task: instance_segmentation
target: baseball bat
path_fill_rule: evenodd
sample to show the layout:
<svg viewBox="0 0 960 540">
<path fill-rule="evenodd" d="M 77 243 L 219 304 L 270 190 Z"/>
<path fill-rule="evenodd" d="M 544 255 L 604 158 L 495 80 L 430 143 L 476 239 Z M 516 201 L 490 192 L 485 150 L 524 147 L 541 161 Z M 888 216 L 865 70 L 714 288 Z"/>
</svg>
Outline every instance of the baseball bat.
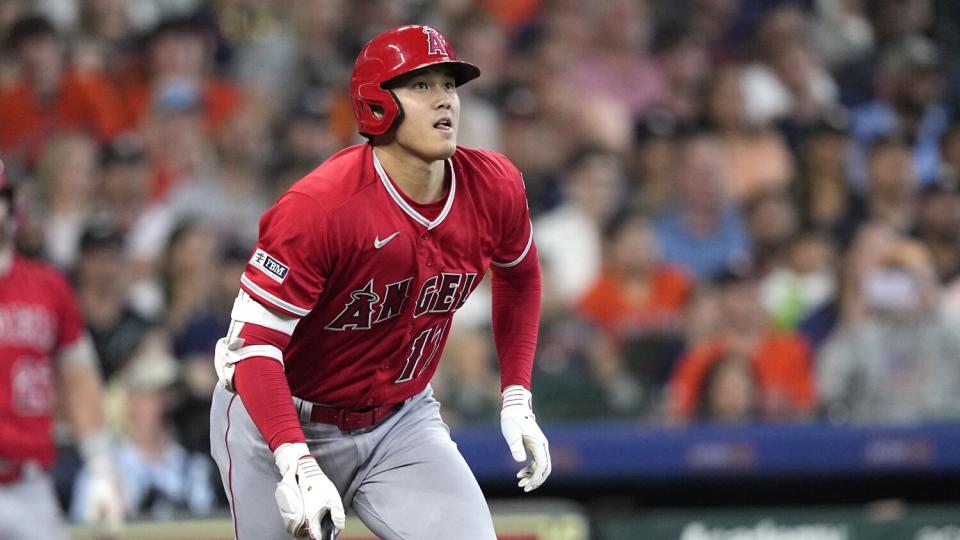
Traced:
<svg viewBox="0 0 960 540">
<path fill-rule="evenodd" d="M 321 521 L 321 540 L 336 540 L 336 531 L 329 513 L 330 512 L 326 513 Z"/>
</svg>

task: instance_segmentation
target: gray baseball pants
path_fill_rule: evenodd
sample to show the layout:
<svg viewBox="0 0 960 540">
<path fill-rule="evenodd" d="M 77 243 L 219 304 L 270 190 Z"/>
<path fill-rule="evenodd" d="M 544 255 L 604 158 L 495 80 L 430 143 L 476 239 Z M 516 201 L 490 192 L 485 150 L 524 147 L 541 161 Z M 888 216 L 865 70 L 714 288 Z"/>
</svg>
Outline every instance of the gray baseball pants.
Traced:
<svg viewBox="0 0 960 540">
<path fill-rule="evenodd" d="M 49 474 L 33 464 L 27 466 L 22 477 L 16 481 L 0 487 L 0 540 L 26 540 L 35 539 L 66 540 L 67 536 L 63 518 L 53 487 L 53 482 Z"/>
<path fill-rule="evenodd" d="M 457 448 L 439 414 L 439 405 L 428 386 L 424 391 L 410 399 L 394 414 L 376 427 L 363 431 L 343 433 L 334 425 L 301 422 L 310 451 L 341 494 L 345 509 L 350 510 L 378 537 L 388 540 L 430 540 L 435 539 L 488 540 L 495 539 L 491 516 L 484 497 L 472 473 Z M 235 534 L 238 540 L 283 540 L 291 538 L 283 527 L 274 497 L 274 490 L 280 478 L 272 453 L 245 409 L 241 399 L 218 385 L 213 397 L 211 412 L 211 452 L 220 469 L 222 481 L 230 502 Z"/>
</svg>

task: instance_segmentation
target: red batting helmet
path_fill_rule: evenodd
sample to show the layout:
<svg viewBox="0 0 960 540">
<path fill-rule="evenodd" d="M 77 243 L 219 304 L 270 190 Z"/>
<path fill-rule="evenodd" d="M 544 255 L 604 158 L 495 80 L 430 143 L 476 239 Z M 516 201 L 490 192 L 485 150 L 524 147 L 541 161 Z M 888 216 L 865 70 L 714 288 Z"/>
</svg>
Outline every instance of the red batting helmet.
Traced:
<svg viewBox="0 0 960 540">
<path fill-rule="evenodd" d="M 461 85 L 479 76 L 481 71 L 475 65 L 457 60 L 455 52 L 444 35 L 429 26 L 410 25 L 388 30 L 369 41 L 360 52 L 354 66 L 351 81 L 351 96 L 360 134 L 370 137 L 383 134 L 402 118 L 402 110 L 394 95 L 381 86 L 390 80 L 418 69 L 438 64 L 449 65 L 453 70 L 456 86 Z"/>
</svg>

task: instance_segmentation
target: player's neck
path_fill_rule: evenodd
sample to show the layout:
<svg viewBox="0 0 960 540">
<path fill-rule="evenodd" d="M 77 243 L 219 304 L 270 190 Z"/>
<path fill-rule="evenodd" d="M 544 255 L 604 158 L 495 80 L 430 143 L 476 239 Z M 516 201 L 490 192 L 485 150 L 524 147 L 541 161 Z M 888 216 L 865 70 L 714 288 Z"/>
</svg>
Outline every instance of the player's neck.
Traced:
<svg viewBox="0 0 960 540">
<path fill-rule="evenodd" d="M 444 161 L 426 162 L 412 156 L 405 155 L 403 151 L 386 146 L 376 146 L 374 151 L 384 170 L 390 178 L 404 194 L 417 203 L 426 204 L 439 200 L 444 193 L 445 175 Z"/>
</svg>

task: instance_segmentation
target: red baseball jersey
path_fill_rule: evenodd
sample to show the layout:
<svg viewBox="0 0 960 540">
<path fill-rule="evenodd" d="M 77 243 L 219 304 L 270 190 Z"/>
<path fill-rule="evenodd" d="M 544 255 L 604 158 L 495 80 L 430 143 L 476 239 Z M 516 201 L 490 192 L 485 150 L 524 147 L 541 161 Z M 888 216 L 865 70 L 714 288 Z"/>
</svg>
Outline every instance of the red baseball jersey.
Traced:
<svg viewBox="0 0 960 540">
<path fill-rule="evenodd" d="M 67 282 L 57 270 L 44 264 L 15 256 L 9 270 L 0 276 L 0 458 L 15 461 L 36 460 L 45 465 L 51 464 L 55 456 L 52 438 L 52 412 L 55 399 L 55 358 L 63 353 L 69 355 L 72 347 L 79 347 L 84 334 L 84 326 L 73 295 Z"/>
<path fill-rule="evenodd" d="M 293 186 L 261 219 L 259 241 L 241 279 L 242 288 L 265 306 L 300 319 L 284 354 L 285 372 L 293 395 L 307 400 L 342 407 L 366 407 L 397 403 L 422 391 L 434 374 L 449 331 L 452 316 L 482 279 L 490 265 L 511 266 L 520 263 L 532 247 L 532 231 L 521 174 L 502 154 L 460 147 L 446 163 L 448 191 L 440 213 L 431 220 L 406 199 L 378 163 L 371 146 L 364 144 L 342 150 Z"/>
</svg>

